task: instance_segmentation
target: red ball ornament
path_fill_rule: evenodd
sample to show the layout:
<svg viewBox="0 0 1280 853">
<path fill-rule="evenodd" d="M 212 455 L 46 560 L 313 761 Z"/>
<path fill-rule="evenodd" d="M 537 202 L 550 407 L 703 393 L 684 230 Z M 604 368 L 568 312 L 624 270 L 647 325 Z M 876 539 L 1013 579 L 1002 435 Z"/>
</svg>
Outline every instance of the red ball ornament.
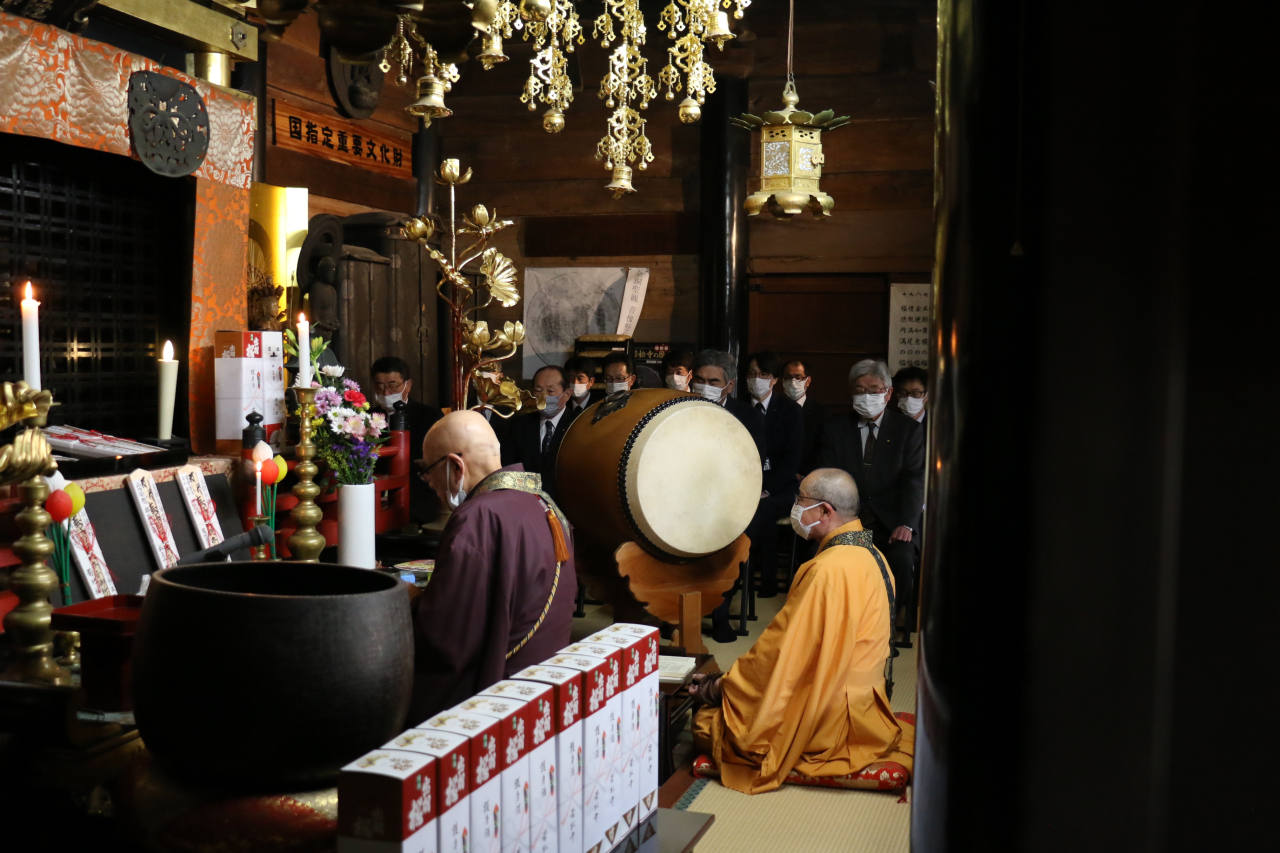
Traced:
<svg viewBox="0 0 1280 853">
<path fill-rule="evenodd" d="M 262 462 L 261 472 L 262 482 L 265 485 L 273 485 L 279 478 L 279 468 L 273 459 Z"/>
<path fill-rule="evenodd" d="M 52 516 L 54 523 L 60 523 L 68 519 L 73 513 L 73 499 L 64 491 L 60 489 L 51 493 L 45 502 L 45 509 Z"/>
</svg>

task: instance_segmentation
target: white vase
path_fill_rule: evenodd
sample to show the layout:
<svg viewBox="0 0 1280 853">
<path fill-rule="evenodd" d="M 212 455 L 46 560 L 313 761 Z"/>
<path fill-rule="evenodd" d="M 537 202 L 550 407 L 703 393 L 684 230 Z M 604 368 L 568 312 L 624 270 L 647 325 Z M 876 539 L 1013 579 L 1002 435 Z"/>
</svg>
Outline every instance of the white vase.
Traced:
<svg viewBox="0 0 1280 853">
<path fill-rule="evenodd" d="M 338 485 L 338 561 L 340 565 L 373 569 L 376 563 L 375 556 L 376 495 L 374 483 L 359 485 Z"/>
</svg>

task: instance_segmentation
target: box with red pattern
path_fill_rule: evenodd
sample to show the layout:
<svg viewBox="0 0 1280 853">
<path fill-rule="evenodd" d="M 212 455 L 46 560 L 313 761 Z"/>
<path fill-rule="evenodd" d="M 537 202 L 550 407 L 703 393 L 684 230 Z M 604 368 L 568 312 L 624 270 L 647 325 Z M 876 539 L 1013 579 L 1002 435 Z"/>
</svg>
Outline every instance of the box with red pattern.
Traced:
<svg viewBox="0 0 1280 853">
<path fill-rule="evenodd" d="M 437 797 L 438 801 L 436 821 L 439 853 L 470 853 L 470 776 L 468 772 L 471 744 L 469 737 L 436 729 L 410 729 L 388 743 L 387 748 L 421 753 L 436 758 L 438 770 Z"/>
<path fill-rule="evenodd" d="M 449 710 L 435 716 L 422 723 L 418 728 L 443 730 L 466 736 L 470 740 L 471 800 L 471 825 L 467 853 L 502 853 L 502 835 L 501 780 L 502 758 L 499 750 L 502 722 L 493 718 L 469 712 Z"/>
<path fill-rule="evenodd" d="M 584 672 L 579 669 L 540 665 L 526 668 L 514 674 L 513 679 L 539 687 L 551 688 L 552 720 L 555 728 L 556 760 L 551 778 L 555 794 L 558 816 L 556 847 L 557 853 L 584 853 L 584 822 L 583 807 L 585 759 L 583 738 L 585 705 Z"/>
<path fill-rule="evenodd" d="M 400 750 L 378 749 L 341 768 L 338 784 L 338 829 L 340 850 L 366 853 L 437 853 L 438 772 L 436 759 L 432 756 Z"/>
<path fill-rule="evenodd" d="M 479 696 L 491 696 L 499 698 L 514 698 L 529 704 L 533 709 L 533 724 L 530 734 L 528 759 L 531 785 L 529 812 L 530 853 L 558 853 L 557 752 L 557 733 L 554 688 L 549 684 L 504 679 L 480 692 Z"/>
<path fill-rule="evenodd" d="M 536 707 L 520 699 L 488 695 L 478 695 L 457 706 L 455 710 L 471 712 L 499 720 L 502 724 L 499 739 L 500 771 L 502 791 L 502 853 L 529 853 L 532 786 L 529 751 Z"/>
</svg>

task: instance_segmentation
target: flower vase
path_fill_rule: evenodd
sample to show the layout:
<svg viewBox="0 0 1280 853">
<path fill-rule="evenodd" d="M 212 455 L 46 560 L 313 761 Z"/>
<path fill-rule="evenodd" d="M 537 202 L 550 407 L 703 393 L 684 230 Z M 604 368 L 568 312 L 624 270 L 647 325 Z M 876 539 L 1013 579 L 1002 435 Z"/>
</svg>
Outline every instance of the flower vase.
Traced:
<svg viewBox="0 0 1280 853">
<path fill-rule="evenodd" d="M 376 498 L 375 485 L 370 483 L 361 485 L 340 484 L 337 491 L 338 514 L 338 565 L 372 569 L 376 566 L 375 554 Z"/>
</svg>

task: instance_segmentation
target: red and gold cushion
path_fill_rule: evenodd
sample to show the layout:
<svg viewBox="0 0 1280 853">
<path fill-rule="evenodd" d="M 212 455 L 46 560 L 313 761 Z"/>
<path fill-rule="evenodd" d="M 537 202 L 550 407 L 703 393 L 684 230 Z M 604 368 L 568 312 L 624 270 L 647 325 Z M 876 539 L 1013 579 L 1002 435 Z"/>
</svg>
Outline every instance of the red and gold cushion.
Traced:
<svg viewBox="0 0 1280 853">
<path fill-rule="evenodd" d="M 846 789 L 897 790 L 905 788 L 910 783 L 910 773 L 901 763 L 890 761 L 877 761 L 867 766 L 857 773 L 831 777 L 810 777 L 792 769 L 787 776 L 783 784 Z M 693 761 L 692 774 L 698 778 L 719 778 L 720 770 L 710 755 L 700 755 Z M 915 725 L 915 714 L 900 712 L 895 714 L 897 718 L 912 725 Z"/>
</svg>

